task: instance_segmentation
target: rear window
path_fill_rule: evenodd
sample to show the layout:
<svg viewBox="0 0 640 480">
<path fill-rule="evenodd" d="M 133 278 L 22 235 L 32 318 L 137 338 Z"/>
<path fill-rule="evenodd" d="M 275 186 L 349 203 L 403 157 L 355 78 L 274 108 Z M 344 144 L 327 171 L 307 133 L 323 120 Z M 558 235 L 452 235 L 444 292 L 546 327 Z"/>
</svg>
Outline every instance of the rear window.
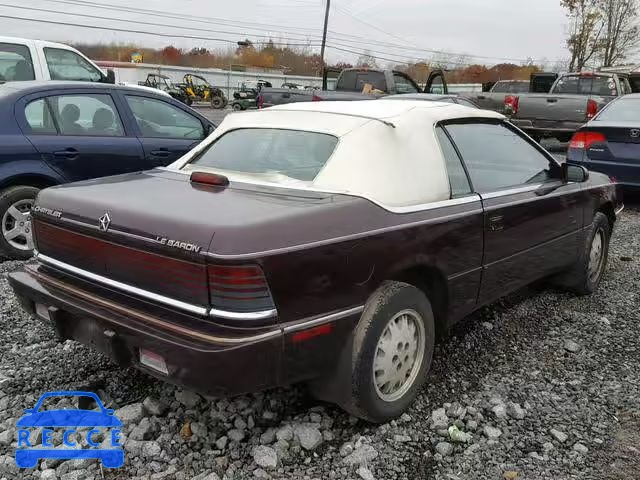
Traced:
<svg viewBox="0 0 640 480">
<path fill-rule="evenodd" d="M 258 179 L 273 183 L 312 182 L 324 166 L 335 149 L 338 139 L 331 135 L 307 131 L 264 128 L 266 129 L 241 129 L 229 131 L 217 140 L 207 149 L 192 161 L 189 168 L 194 169 L 193 166 L 204 167 L 218 171 L 235 172 L 244 175 L 254 176 Z"/>
<path fill-rule="evenodd" d="M 383 72 L 373 71 L 347 71 L 342 73 L 338 80 L 336 90 L 351 91 L 356 91 L 361 92 L 366 84 L 370 84 L 375 89 L 387 92 L 386 91 L 386 80 Z"/>
<path fill-rule="evenodd" d="M 627 99 L 625 98 L 611 103 L 596 117 L 595 121 L 627 121 L 640 122 L 640 99 L 635 98 L 633 99 Z"/>
<path fill-rule="evenodd" d="M 567 94 L 601 95 L 608 96 L 617 96 L 617 89 L 613 77 L 603 76 L 566 76 L 559 79 L 552 93 Z"/>
<path fill-rule="evenodd" d="M 28 46 L 18 44 L 0 43 L 0 82 L 34 80 L 35 76 L 31 57 Z"/>
</svg>

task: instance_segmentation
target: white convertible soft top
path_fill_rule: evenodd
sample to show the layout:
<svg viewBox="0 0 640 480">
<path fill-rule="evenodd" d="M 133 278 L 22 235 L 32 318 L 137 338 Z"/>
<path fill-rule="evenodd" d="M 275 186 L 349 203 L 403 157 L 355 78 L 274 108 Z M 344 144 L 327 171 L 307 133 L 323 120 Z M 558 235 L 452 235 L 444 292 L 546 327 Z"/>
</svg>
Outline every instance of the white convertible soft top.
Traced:
<svg viewBox="0 0 640 480">
<path fill-rule="evenodd" d="M 305 186 L 293 185 L 293 187 L 328 192 L 344 193 L 364 197 L 388 209 L 401 209 L 449 199 L 450 191 L 445 162 L 436 138 L 434 126 L 440 121 L 463 118 L 480 118 L 503 119 L 503 115 L 490 111 L 469 108 L 457 104 L 419 101 L 396 101 L 373 100 L 348 102 L 317 102 L 289 104 L 258 111 L 229 114 L 212 135 L 195 149 L 169 167 L 180 169 L 189 163 L 190 159 L 228 131 L 243 128 L 271 128 L 309 131 L 329 134 L 338 137 L 339 141 L 332 155 L 317 176 Z"/>
</svg>

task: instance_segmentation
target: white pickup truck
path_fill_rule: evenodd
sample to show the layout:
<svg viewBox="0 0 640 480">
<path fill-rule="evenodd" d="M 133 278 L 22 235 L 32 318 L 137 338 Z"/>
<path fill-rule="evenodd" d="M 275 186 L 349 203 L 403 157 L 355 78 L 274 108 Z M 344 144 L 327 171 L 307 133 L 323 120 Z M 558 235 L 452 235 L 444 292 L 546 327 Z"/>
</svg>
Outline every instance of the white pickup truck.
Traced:
<svg viewBox="0 0 640 480">
<path fill-rule="evenodd" d="M 0 83 L 15 81 L 44 80 L 79 81 L 107 83 L 116 84 L 114 70 L 107 70 L 106 73 L 92 61 L 76 49 L 64 44 L 31 39 L 0 36 Z M 128 86 L 166 95 L 168 93 L 149 87 L 125 84 Z"/>
<path fill-rule="evenodd" d="M 63 44 L 37 40 L 0 36 L 0 83 L 12 81 L 45 80 L 62 80 L 115 83 L 115 76 L 112 70 L 104 72 L 94 63 L 81 53 L 73 48 Z"/>
</svg>

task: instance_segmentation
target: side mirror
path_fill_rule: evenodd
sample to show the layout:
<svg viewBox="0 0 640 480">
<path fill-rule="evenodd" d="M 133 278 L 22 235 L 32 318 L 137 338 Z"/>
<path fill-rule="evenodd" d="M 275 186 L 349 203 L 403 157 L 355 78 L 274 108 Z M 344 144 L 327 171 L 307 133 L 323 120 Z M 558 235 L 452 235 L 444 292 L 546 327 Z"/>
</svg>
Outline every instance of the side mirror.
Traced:
<svg viewBox="0 0 640 480">
<path fill-rule="evenodd" d="M 574 165 L 566 162 L 562 164 L 562 178 L 564 182 L 570 182 L 581 183 L 586 182 L 589 178 L 589 171 L 584 166 L 578 165 Z"/>
<path fill-rule="evenodd" d="M 107 71 L 106 78 L 105 82 L 111 84 L 115 84 L 115 74 L 114 70 L 110 69 L 108 70 Z"/>
</svg>

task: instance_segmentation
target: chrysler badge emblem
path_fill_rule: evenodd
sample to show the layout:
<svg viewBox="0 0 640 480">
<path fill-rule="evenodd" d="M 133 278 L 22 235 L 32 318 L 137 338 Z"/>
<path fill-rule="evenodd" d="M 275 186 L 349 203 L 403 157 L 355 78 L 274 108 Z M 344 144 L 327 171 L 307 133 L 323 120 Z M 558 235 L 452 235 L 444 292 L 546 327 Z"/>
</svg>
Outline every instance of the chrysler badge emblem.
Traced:
<svg viewBox="0 0 640 480">
<path fill-rule="evenodd" d="M 99 226 L 100 230 L 106 232 L 108 229 L 110 225 L 111 221 L 110 217 L 108 213 L 105 213 L 104 215 L 99 218 Z"/>
<path fill-rule="evenodd" d="M 632 138 L 636 138 L 640 137 L 640 129 L 631 129 L 630 132 L 630 137 Z"/>
</svg>

